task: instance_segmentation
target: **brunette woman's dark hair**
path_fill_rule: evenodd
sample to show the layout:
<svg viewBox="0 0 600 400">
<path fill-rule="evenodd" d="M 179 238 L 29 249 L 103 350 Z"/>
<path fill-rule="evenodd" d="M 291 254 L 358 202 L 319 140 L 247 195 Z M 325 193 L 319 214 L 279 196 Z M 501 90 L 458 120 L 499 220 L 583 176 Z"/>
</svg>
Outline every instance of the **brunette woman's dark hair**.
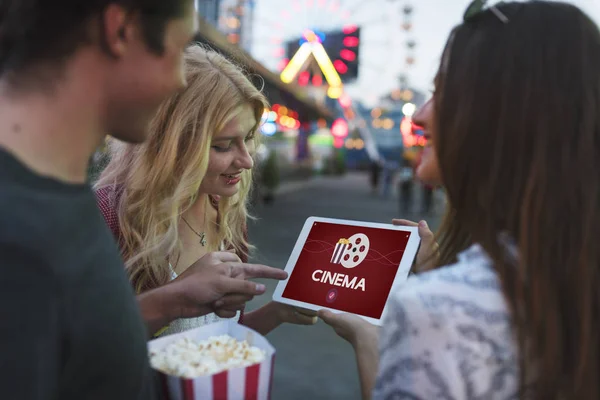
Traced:
<svg viewBox="0 0 600 400">
<path fill-rule="evenodd" d="M 538 399 L 600 399 L 600 246 L 596 243 L 600 236 L 600 33 L 593 21 L 575 6 L 558 2 L 532 1 L 524 3 L 502 3 L 495 6 L 509 21 L 503 21 L 489 8 L 454 29 L 447 43 L 436 82 L 436 146 L 443 180 L 456 221 L 491 256 L 512 314 L 520 355 L 522 396 Z M 517 258 L 509 256 L 511 240 L 518 251 Z"/>
</svg>

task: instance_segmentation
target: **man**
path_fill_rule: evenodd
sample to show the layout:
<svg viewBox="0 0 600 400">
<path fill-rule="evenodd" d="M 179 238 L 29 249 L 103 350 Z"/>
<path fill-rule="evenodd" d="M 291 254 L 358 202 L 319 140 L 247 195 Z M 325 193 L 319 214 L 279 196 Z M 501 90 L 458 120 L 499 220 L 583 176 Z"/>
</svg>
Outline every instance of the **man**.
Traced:
<svg viewBox="0 0 600 400">
<path fill-rule="evenodd" d="M 0 332 L 0 385 L 3 399 L 102 399 L 151 399 L 155 397 L 146 351 L 147 334 L 115 244 L 97 208 L 94 196 L 86 182 L 88 160 L 107 133 L 128 142 L 144 141 L 147 123 L 162 100 L 184 85 L 181 54 L 195 31 L 193 0 L 2 0 L 0 7 L 0 264 L 0 315 L 4 324 Z M 139 300 L 143 312 L 163 307 L 189 313 L 208 313 L 217 299 L 232 309 L 265 289 L 245 279 L 255 277 L 285 279 L 285 273 L 268 267 L 242 264 L 230 253 L 218 253 L 200 261 L 198 267 L 184 279 L 171 283 L 184 293 L 177 301 L 162 305 L 160 293 L 150 293 Z M 152 323 L 162 324 L 160 316 Z"/>
</svg>

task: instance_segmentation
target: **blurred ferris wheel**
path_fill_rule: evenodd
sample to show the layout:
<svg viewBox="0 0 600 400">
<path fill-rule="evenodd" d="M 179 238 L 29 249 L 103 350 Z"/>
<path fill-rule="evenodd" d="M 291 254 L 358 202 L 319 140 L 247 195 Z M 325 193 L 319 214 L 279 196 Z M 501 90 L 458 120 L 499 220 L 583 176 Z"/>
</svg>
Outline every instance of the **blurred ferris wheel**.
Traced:
<svg viewBox="0 0 600 400">
<path fill-rule="evenodd" d="M 255 58 L 268 68 L 279 74 L 284 82 L 305 86 L 315 94 L 327 95 L 332 98 L 339 98 L 342 86 L 344 92 L 353 98 L 359 98 L 367 103 L 374 103 L 384 94 L 398 88 L 398 78 L 403 75 L 405 65 L 415 61 L 409 50 L 414 48 L 414 41 L 408 46 L 407 36 L 402 33 L 411 29 L 405 16 L 413 11 L 403 0 L 256 0 L 255 5 L 250 51 Z"/>
</svg>

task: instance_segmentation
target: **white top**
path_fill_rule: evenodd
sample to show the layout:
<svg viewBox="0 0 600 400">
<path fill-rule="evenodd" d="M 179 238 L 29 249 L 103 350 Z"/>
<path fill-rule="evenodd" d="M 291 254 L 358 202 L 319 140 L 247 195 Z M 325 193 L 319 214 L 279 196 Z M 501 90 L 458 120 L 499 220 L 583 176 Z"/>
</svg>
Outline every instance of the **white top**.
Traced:
<svg viewBox="0 0 600 400">
<path fill-rule="evenodd" d="M 206 315 L 198 317 L 192 318 L 185 318 L 177 319 L 173 321 L 169 324 L 168 328 L 159 334 L 158 337 L 166 336 L 171 334 L 178 333 L 206 325 L 221 321 L 222 319 L 215 314 L 211 313 Z M 175 272 L 170 263 L 169 265 L 171 272 L 171 278 L 172 280 L 176 279 L 178 275 Z M 240 314 L 239 310 L 234 318 L 235 321 L 239 321 Z"/>
<path fill-rule="evenodd" d="M 479 245 L 475 245 L 460 254 L 456 264 L 413 277 L 390 298 L 389 312 L 385 317 L 380 336 L 380 367 L 372 399 L 503 399 L 516 398 L 519 373 L 516 345 L 510 323 L 510 314 L 502 293 L 499 281 L 492 267 L 491 260 Z"/>
</svg>

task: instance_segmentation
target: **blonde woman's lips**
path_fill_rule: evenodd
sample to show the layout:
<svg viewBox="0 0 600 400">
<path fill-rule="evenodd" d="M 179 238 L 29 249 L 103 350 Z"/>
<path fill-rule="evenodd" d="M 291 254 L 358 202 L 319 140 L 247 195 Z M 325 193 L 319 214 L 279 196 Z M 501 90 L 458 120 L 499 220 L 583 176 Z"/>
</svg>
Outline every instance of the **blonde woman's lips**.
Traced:
<svg viewBox="0 0 600 400">
<path fill-rule="evenodd" d="M 223 174 L 223 176 L 226 180 L 227 185 L 234 185 L 238 183 L 241 179 L 241 174 L 237 173 L 239 174 Z"/>
</svg>

